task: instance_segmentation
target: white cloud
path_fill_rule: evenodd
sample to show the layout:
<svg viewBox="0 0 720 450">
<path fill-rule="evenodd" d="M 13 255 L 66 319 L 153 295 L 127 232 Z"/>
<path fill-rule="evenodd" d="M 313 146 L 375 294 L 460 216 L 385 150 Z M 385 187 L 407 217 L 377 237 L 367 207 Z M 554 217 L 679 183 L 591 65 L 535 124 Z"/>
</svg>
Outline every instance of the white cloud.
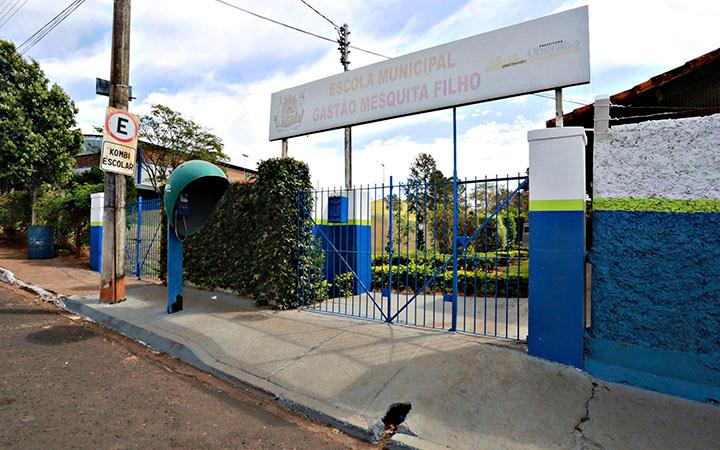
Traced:
<svg viewBox="0 0 720 450">
<path fill-rule="evenodd" d="M 165 103 L 219 134 L 234 162 L 242 164 L 247 153 L 249 166 L 280 153 L 280 142 L 267 142 L 271 92 L 340 72 L 336 45 L 261 21 L 212 0 L 158 0 L 133 3 L 131 82 L 140 98 L 131 104 L 131 111 L 144 114 L 152 103 Z M 668 0 L 651 1 L 585 0 L 566 2 L 558 11 L 590 2 L 591 58 L 595 74 L 621 66 L 676 66 L 718 45 L 718 2 L 700 1 L 681 3 Z M 312 3 L 336 22 L 351 22 L 352 44 L 394 56 L 486 31 L 552 12 L 544 5 L 516 0 L 470 0 L 455 12 L 438 16 L 437 23 L 418 30 L 414 15 L 424 6 L 397 0 L 406 15 L 395 32 L 378 37 L 374 33 L 393 1 L 344 2 L 317 0 Z M 75 95 L 80 112 L 77 119 L 86 131 L 101 122 L 107 98 L 92 96 L 92 78 L 109 76 L 111 0 L 89 1 L 30 53 L 38 56 L 50 78 L 64 86 L 82 86 Z M 458 110 L 460 176 L 467 177 L 523 172 L 527 166 L 526 130 L 544 126 L 544 120 L 553 116 L 552 100 L 538 103 L 536 98 L 525 97 Z M 354 181 L 361 184 L 381 182 L 383 161 L 387 174 L 403 180 L 411 161 L 420 151 L 434 155 L 444 173 L 451 174 L 451 132 L 436 136 L 418 125 L 450 123 L 450 111 L 440 111 L 355 127 L 356 146 L 353 157 Z M 340 185 L 343 181 L 343 131 L 332 131 L 290 140 L 290 155 L 309 162 L 313 177 L 324 185 Z M 333 27 L 296 0 L 248 3 L 240 0 L 229 0 L 239 5 L 332 38 Z M 4 30 L 18 42 L 49 19 L 48 2 L 29 2 L 26 10 Z M 355 50 L 351 54 L 352 68 L 375 62 L 380 58 Z M 592 101 L 594 93 L 585 88 L 571 88 L 571 98 Z M 514 117 L 520 111 L 531 119 Z M 422 128 L 422 135 L 408 133 Z"/>
</svg>

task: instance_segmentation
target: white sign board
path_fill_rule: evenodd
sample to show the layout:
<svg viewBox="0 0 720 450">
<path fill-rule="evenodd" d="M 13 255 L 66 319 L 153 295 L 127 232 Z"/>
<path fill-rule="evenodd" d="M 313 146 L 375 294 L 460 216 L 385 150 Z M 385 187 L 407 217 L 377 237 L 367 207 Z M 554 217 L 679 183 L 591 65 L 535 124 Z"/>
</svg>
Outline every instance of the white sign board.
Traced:
<svg viewBox="0 0 720 450">
<path fill-rule="evenodd" d="M 137 116 L 116 108 L 108 107 L 106 113 L 103 141 L 100 162 L 100 167 L 103 171 L 121 174 L 129 176 L 133 176 L 135 172 L 137 144 L 138 140 L 139 124 Z"/>
<path fill-rule="evenodd" d="M 405 55 L 274 93 L 271 100 L 270 141 L 413 114 L 590 82 L 588 10 L 585 6 Z"/>
</svg>

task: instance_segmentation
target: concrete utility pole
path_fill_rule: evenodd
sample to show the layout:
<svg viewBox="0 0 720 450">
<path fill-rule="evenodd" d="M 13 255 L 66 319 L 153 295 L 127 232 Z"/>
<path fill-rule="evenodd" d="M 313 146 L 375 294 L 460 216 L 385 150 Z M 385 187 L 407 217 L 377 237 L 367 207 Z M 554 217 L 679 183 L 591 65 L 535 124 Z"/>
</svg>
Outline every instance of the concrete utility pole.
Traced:
<svg viewBox="0 0 720 450">
<path fill-rule="evenodd" d="M 101 302 L 114 303 L 121 302 L 126 299 L 124 262 L 125 258 L 125 203 L 126 181 L 124 175 L 105 172 L 101 276 L 100 297 Z M 112 42 L 109 106 L 127 111 L 129 99 L 130 10 L 132 0 L 114 0 Z"/>
<path fill-rule="evenodd" d="M 347 189 L 351 189 L 352 185 L 352 140 L 351 127 L 346 127 L 344 130 L 344 144 L 345 166 L 345 185 Z M 350 63 L 348 56 L 350 52 L 349 47 L 348 49 L 350 43 L 348 37 L 350 33 L 349 30 L 349 25 L 344 23 L 338 30 L 339 36 L 338 42 L 341 55 L 340 61 L 343 66 L 345 72 L 349 70 L 348 68 Z"/>
</svg>

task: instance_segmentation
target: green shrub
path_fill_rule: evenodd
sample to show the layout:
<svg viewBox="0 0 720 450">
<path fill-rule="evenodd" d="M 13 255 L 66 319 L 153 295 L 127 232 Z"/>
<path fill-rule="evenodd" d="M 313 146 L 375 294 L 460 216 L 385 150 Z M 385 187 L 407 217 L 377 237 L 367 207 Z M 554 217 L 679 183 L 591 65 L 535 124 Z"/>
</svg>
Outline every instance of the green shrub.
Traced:
<svg viewBox="0 0 720 450">
<path fill-rule="evenodd" d="M 228 288 L 238 293 L 252 295 L 257 305 L 265 305 L 278 309 L 285 309 L 298 306 L 297 278 L 297 266 L 307 263 L 299 258 L 311 259 L 311 252 L 299 248 L 300 242 L 310 242 L 308 227 L 300 227 L 300 232 L 306 235 L 299 236 L 297 191 L 311 189 L 309 169 L 306 163 L 289 158 L 277 158 L 260 162 L 257 178 L 253 183 L 231 185 L 206 227 L 196 235 L 190 237 L 186 243 L 185 272 L 189 280 L 206 287 Z M 308 210 L 312 208 L 309 196 L 305 205 Z M 324 289 L 320 281 L 315 290 Z"/>
<path fill-rule="evenodd" d="M 458 286 L 460 295 L 491 296 L 513 296 L 528 297 L 528 276 L 523 271 L 511 266 L 509 274 L 483 271 L 479 270 L 458 270 Z M 422 287 L 432 277 L 436 270 L 431 267 L 419 266 L 412 263 L 407 265 L 393 266 L 393 290 L 414 292 Z M 428 293 L 452 293 L 452 267 L 448 267 L 445 271 L 437 276 L 424 291 Z M 381 286 L 386 287 L 389 273 L 389 265 L 372 267 L 372 278 L 373 286 L 377 289 Z"/>
<path fill-rule="evenodd" d="M 0 225 L 4 234 L 11 236 L 15 236 L 18 232 L 22 233 L 26 231 L 27 227 L 30 223 L 31 217 L 32 198 L 28 191 L 14 190 L 0 196 Z"/>
</svg>

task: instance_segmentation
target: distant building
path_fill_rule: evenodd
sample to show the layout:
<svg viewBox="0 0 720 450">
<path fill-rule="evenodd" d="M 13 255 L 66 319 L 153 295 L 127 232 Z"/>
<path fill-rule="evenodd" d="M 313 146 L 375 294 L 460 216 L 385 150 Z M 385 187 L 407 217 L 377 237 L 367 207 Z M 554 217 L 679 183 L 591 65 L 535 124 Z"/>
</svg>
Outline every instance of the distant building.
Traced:
<svg viewBox="0 0 720 450">
<path fill-rule="evenodd" d="M 98 167 L 102 142 L 102 135 L 98 134 L 85 134 L 81 152 L 75 156 L 76 161 L 74 172 L 79 173 L 88 170 L 92 167 Z M 138 190 L 140 195 L 144 198 L 152 198 L 158 196 L 151 184 L 149 175 L 142 163 L 141 165 L 143 152 L 154 151 L 162 151 L 146 142 L 140 141 L 138 145 L 137 160 L 137 169 L 135 179 L 135 185 Z M 230 163 L 221 163 L 220 165 L 225 171 L 230 181 L 242 183 L 248 181 L 251 176 L 257 173 L 255 170 L 246 168 Z"/>
</svg>

